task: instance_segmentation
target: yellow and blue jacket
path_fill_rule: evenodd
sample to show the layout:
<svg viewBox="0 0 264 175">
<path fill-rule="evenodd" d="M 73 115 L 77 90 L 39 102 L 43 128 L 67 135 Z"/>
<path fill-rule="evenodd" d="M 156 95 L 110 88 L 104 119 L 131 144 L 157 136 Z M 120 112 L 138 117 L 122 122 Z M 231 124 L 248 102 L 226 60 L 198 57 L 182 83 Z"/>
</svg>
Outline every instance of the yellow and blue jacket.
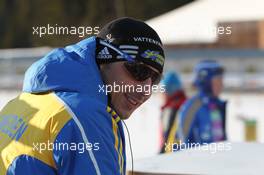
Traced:
<svg viewBox="0 0 264 175">
<path fill-rule="evenodd" d="M 103 84 L 95 58 L 96 40 L 94 36 L 81 41 L 77 44 L 53 50 L 47 55 L 32 65 L 26 72 L 24 81 L 23 92 L 16 98 L 10 101 L 0 112 L 0 175 L 89 175 L 120 175 L 125 174 L 126 168 L 125 141 L 122 124 L 118 115 L 108 106 L 106 93 L 99 92 L 99 87 L 103 87 Z"/>
</svg>

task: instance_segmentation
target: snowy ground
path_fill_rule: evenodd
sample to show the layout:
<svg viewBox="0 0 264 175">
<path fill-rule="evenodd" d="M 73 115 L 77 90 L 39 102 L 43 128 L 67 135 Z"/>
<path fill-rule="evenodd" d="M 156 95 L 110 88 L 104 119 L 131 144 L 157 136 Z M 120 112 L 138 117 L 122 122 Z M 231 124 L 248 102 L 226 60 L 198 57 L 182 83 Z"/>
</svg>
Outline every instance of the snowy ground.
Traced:
<svg viewBox="0 0 264 175">
<path fill-rule="evenodd" d="M 129 129 L 133 151 L 134 159 L 138 159 L 156 155 L 159 149 L 160 135 L 159 122 L 160 112 L 160 108 L 162 101 L 160 94 L 156 94 L 151 97 L 151 99 L 140 107 L 126 122 Z M 244 133 L 243 122 L 236 117 L 242 115 L 248 117 L 253 118 L 257 120 L 257 126 L 258 142 L 264 143 L 264 94 L 256 93 L 226 93 L 222 95 L 224 99 L 228 100 L 228 107 L 227 114 L 228 118 L 227 129 L 229 141 L 235 142 L 239 142 L 244 141 Z M 0 109 L 11 99 L 15 97 L 19 92 L 13 91 L 4 91 L 0 90 Z M 128 142 L 127 138 L 127 157 L 130 158 L 130 151 Z"/>
</svg>

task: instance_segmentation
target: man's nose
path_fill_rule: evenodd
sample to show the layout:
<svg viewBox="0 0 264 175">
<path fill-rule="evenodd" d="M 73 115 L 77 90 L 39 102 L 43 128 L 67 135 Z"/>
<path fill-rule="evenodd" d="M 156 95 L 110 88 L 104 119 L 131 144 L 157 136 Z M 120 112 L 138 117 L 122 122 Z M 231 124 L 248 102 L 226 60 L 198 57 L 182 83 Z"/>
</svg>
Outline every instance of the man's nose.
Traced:
<svg viewBox="0 0 264 175">
<path fill-rule="evenodd" d="M 142 81 L 142 85 L 145 86 L 147 85 L 152 86 L 152 79 L 150 77 L 146 79 L 147 80 Z"/>
<path fill-rule="evenodd" d="M 142 95 L 144 95 L 146 97 L 151 95 L 152 91 L 152 79 L 151 78 L 147 78 L 147 79 L 141 82 L 142 90 L 143 88 Z"/>
</svg>

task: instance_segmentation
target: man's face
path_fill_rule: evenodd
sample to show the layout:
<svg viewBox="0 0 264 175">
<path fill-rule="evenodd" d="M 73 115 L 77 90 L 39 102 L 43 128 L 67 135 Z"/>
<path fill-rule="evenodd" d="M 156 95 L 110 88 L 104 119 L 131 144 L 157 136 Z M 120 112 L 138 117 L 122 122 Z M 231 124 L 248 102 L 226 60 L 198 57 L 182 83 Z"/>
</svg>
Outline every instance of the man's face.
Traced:
<svg viewBox="0 0 264 175">
<path fill-rule="evenodd" d="M 114 84 L 117 88 L 117 84 L 121 87 L 116 89 L 116 92 L 113 91 L 110 93 L 111 97 L 111 102 L 112 106 L 122 119 L 126 119 L 130 117 L 134 110 L 136 109 L 148 99 L 150 98 L 151 94 L 151 90 L 152 82 L 151 78 L 147 78 L 146 80 L 141 81 L 137 81 L 125 67 L 123 62 L 114 62 L 116 63 L 112 63 L 105 65 L 101 66 L 102 74 L 105 84 L 110 85 L 114 88 Z M 138 87 L 142 87 L 139 90 Z M 152 69 L 156 71 L 153 67 Z M 145 86 L 145 90 L 144 92 L 144 88 Z"/>
<path fill-rule="evenodd" d="M 222 91 L 223 87 L 223 76 L 217 76 L 213 78 L 212 81 L 212 91 L 214 96 L 217 97 L 219 96 Z"/>
</svg>

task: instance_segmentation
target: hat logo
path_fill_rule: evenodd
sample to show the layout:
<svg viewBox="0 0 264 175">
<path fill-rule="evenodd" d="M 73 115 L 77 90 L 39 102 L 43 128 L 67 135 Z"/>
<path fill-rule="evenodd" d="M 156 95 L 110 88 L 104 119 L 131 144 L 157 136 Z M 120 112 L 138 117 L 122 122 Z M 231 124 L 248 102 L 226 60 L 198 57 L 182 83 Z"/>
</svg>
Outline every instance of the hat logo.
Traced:
<svg viewBox="0 0 264 175">
<path fill-rule="evenodd" d="M 98 58 L 103 59 L 108 59 L 112 58 L 112 56 L 109 52 L 107 47 L 104 47 L 98 54 Z"/>
<path fill-rule="evenodd" d="M 140 55 L 144 58 L 146 58 L 150 59 L 159 64 L 162 65 L 164 64 L 164 57 L 161 55 L 160 55 L 158 51 L 155 51 L 147 50 L 142 54 Z"/>
<path fill-rule="evenodd" d="M 110 43 L 114 41 L 114 37 L 113 39 L 111 34 L 107 34 L 106 36 L 106 40 Z"/>
</svg>

